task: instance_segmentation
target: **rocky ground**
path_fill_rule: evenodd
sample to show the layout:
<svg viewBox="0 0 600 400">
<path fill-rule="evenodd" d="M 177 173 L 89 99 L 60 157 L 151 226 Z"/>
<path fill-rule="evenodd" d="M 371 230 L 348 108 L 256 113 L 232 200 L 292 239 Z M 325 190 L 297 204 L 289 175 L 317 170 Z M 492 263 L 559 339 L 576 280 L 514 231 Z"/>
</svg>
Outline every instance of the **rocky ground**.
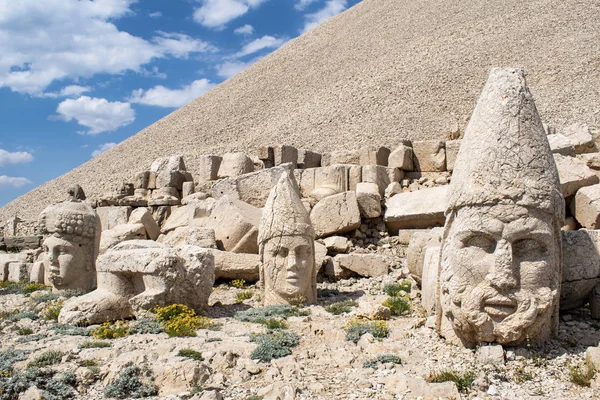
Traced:
<svg viewBox="0 0 600 400">
<path fill-rule="evenodd" d="M 530 346 L 512 347 L 489 346 L 471 350 L 454 347 L 438 337 L 421 307 L 418 289 L 412 289 L 409 295 L 411 308 L 405 315 L 393 316 L 386 322 L 390 334 L 380 340 L 367 333 L 355 343 L 346 339 L 345 325 L 358 315 L 384 314 L 379 306 L 388 296 L 382 291 L 385 285 L 404 279 L 409 271 L 401 266 L 385 277 L 341 280 L 335 283 L 319 283 L 319 304 L 300 309 L 300 315 L 288 317 L 285 332 L 295 332 L 299 338 L 299 344 L 291 349 L 291 355 L 269 361 L 256 361 L 249 357 L 258 344 L 250 341 L 252 333 L 265 332 L 266 328 L 259 323 L 242 322 L 232 316 L 237 312 L 260 307 L 259 292 L 254 286 L 238 288 L 226 283 L 215 286 L 211 299 L 211 308 L 207 314 L 212 320 L 212 328 L 198 330 L 196 337 L 169 337 L 166 333 L 133 335 L 101 342 L 109 343 L 105 348 L 81 348 L 83 343 L 97 340 L 90 336 L 72 335 L 57 332 L 57 322 L 41 317 L 47 313 L 50 294 L 45 290 L 24 294 L 5 289 L 0 290 L 1 337 L 0 369 L 6 371 L 8 349 L 25 351 L 24 359 L 15 363 L 13 375 L 24 375 L 27 364 L 37 364 L 43 369 L 57 371 L 55 379 L 69 381 L 67 372 L 72 371 L 76 377 L 70 381 L 77 389 L 76 399 L 105 399 L 104 390 L 129 364 L 148 370 L 161 395 L 150 398 L 239 399 L 406 399 L 420 396 L 424 398 L 515 399 L 545 398 L 560 399 L 590 399 L 600 397 L 599 380 L 591 378 L 591 387 L 581 386 L 586 383 L 585 353 L 588 346 L 597 346 L 600 341 L 600 324 L 590 319 L 589 310 L 583 308 L 561 316 L 560 332 L 557 338 L 538 348 Z M 327 304 L 353 299 L 359 304 L 348 313 L 335 315 L 326 310 Z M 185 347 L 202 353 L 203 362 L 176 355 Z M 59 351 L 54 365 L 44 366 L 39 357 L 49 351 Z M 20 398 L 30 399 L 39 398 L 40 391 L 30 387 Z M 364 363 L 383 355 L 394 355 L 400 359 L 390 357 L 370 366 Z M 239 303 L 240 293 L 254 290 L 254 297 Z M 427 383 L 451 378 L 462 386 L 460 393 L 454 383 Z M 27 310 L 34 312 L 15 316 L 14 312 Z M 0 398 L 10 398 L 5 386 Z M 580 375 L 571 372 L 579 367 Z M 11 374 L 5 372 L 5 382 Z"/>
</svg>

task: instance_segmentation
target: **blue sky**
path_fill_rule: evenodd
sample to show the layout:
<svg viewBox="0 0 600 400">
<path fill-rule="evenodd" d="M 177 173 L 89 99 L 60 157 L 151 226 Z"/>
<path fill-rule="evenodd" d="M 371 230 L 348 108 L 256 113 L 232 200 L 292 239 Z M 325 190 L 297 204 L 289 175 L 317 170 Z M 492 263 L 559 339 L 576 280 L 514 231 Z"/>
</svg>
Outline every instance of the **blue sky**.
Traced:
<svg viewBox="0 0 600 400">
<path fill-rule="evenodd" d="M 330 17 L 356 4 L 359 0 L 48 0 L 0 0 L 0 154 L 0 207 L 43 183 L 65 173 L 165 116 Z"/>
</svg>

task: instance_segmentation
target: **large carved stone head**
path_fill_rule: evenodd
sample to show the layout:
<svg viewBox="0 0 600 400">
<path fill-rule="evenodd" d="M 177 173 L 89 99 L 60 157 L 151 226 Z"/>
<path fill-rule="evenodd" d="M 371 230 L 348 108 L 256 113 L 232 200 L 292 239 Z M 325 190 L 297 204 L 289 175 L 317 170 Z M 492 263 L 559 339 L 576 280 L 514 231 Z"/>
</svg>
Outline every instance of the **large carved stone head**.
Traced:
<svg viewBox="0 0 600 400">
<path fill-rule="evenodd" d="M 302 203 L 297 185 L 292 176 L 284 172 L 276 185 L 271 191 L 261 218 L 259 229 L 259 251 L 262 263 L 260 271 L 260 279 L 263 290 L 263 301 L 264 305 L 289 304 L 291 300 L 302 299 L 308 304 L 314 303 L 316 299 L 316 273 L 314 247 L 314 232 L 307 211 Z"/>
<path fill-rule="evenodd" d="M 49 206 L 40 214 L 40 232 L 44 235 L 48 235 L 42 244 L 45 252 L 44 265 L 49 281 L 56 290 L 75 289 L 92 290 L 96 284 L 95 260 L 98 254 L 100 234 L 100 225 L 98 216 L 89 205 L 75 198 Z"/>
<path fill-rule="evenodd" d="M 492 69 L 465 133 L 454 169 L 448 200 L 440 269 L 438 327 L 442 335 L 466 346 L 473 346 L 481 342 L 517 343 L 527 340 L 534 342 L 550 338 L 558 326 L 558 311 L 561 277 L 561 228 L 564 218 L 564 202 L 560 189 L 558 174 L 541 121 L 521 69 Z"/>
</svg>

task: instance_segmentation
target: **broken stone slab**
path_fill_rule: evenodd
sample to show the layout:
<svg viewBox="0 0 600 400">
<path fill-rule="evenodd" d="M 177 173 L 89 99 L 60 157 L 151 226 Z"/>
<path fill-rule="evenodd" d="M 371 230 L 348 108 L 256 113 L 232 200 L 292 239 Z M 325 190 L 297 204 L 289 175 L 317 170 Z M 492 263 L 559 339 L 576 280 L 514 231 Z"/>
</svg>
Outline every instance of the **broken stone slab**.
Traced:
<svg viewBox="0 0 600 400">
<path fill-rule="evenodd" d="M 326 261 L 328 252 L 328 250 L 326 246 L 316 241 L 314 242 L 315 256 L 315 267 L 317 271 L 317 275 L 318 274 Z"/>
<path fill-rule="evenodd" d="M 164 171 L 185 171 L 186 167 L 182 155 L 175 155 L 174 156 L 159 158 L 152 162 L 150 169 L 151 172 L 158 174 Z"/>
<path fill-rule="evenodd" d="M 564 129 L 563 135 L 568 138 L 575 148 L 575 152 L 578 154 L 588 153 L 592 153 L 597 151 L 589 126 L 585 124 L 581 123 L 576 123 L 569 126 Z"/>
<path fill-rule="evenodd" d="M 588 230 L 582 229 L 580 230 L 562 232 L 562 250 L 563 254 L 562 267 L 562 281 L 560 306 L 561 310 L 569 310 L 582 306 L 589 301 L 590 295 L 596 284 L 597 278 L 600 274 L 600 231 Z"/>
<path fill-rule="evenodd" d="M 251 159 L 243 153 L 237 152 L 239 153 L 227 153 L 223 155 L 219 169 L 218 176 L 220 178 L 228 178 L 237 177 L 244 174 L 250 173 L 254 171 L 254 165 Z"/>
<path fill-rule="evenodd" d="M 179 248 L 185 245 L 190 245 L 204 248 L 217 249 L 214 230 L 209 228 L 199 227 L 183 226 L 173 230 L 164 235 L 161 235 L 157 241 L 174 248 Z"/>
<path fill-rule="evenodd" d="M 32 283 L 44 284 L 50 286 L 50 282 L 47 279 L 45 272 L 45 267 L 43 261 L 37 261 L 33 263 L 31 271 L 29 275 L 29 281 Z"/>
<path fill-rule="evenodd" d="M 182 197 L 181 202 L 182 205 L 186 205 L 201 201 L 203 201 L 209 197 L 207 193 L 199 191 L 196 191 L 196 192 L 184 197 Z"/>
<path fill-rule="evenodd" d="M 214 257 L 215 267 L 215 275 L 216 279 L 224 279 L 229 280 L 238 279 L 242 279 L 248 282 L 257 282 L 259 278 L 260 258 L 258 254 L 250 254 L 236 253 L 218 250 L 211 250 Z"/>
<path fill-rule="evenodd" d="M 574 195 L 580 188 L 593 185 L 599 183 L 599 178 L 593 171 L 588 168 L 584 161 L 577 158 L 563 156 L 559 154 L 554 154 L 554 158 L 558 171 L 560 179 L 561 191 L 565 198 Z"/>
<path fill-rule="evenodd" d="M 160 234 L 160 229 L 157 223 L 154 219 L 150 211 L 147 208 L 141 207 L 135 209 L 132 211 L 127 224 L 141 224 L 144 226 L 146 233 L 151 240 L 156 240 Z"/>
<path fill-rule="evenodd" d="M 29 280 L 29 274 L 32 264 L 28 270 L 28 263 L 23 262 L 19 261 L 8 262 L 8 281 L 13 282 L 21 282 Z"/>
<path fill-rule="evenodd" d="M 365 218 L 378 218 L 381 214 L 381 197 L 378 185 L 374 183 L 368 183 L 358 183 L 356 190 L 356 195 L 361 216 Z"/>
<path fill-rule="evenodd" d="M 193 181 L 187 181 L 182 184 L 182 199 L 191 195 L 195 193 L 195 186 Z"/>
<path fill-rule="evenodd" d="M 19 252 L 25 250 L 35 250 L 41 246 L 41 236 L 8 236 L 3 238 L 5 250 L 10 252 L 15 251 Z"/>
<path fill-rule="evenodd" d="M 596 229 L 600 228 L 600 184 L 580 188 L 577 192 L 573 201 L 571 202 L 570 207 L 572 214 L 583 227 L 589 229 Z"/>
<path fill-rule="evenodd" d="M 96 208 L 96 212 L 100 218 L 102 229 L 102 231 L 111 229 L 118 225 L 126 224 L 128 222 L 130 215 L 132 211 L 132 207 L 124 206 L 111 206 L 109 207 L 100 207 Z"/>
<path fill-rule="evenodd" d="M 197 225 L 198 220 L 206 219 L 210 216 L 214 207 L 217 202 L 218 201 L 211 197 L 204 200 L 191 202 L 188 205 L 188 217 L 190 225 Z"/>
<path fill-rule="evenodd" d="M 422 378 L 409 376 L 398 372 L 387 376 L 384 380 L 385 390 L 398 395 L 404 395 L 410 392 L 410 398 L 419 399 L 457 399 L 461 397 L 455 383 L 450 381 L 441 383 L 428 383 Z"/>
<path fill-rule="evenodd" d="M 485 345 L 478 348 L 476 356 L 477 358 L 477 362 L 482 365 L 488 365 L 501 366 L 505 364 L 505 354 L 502 345 Z"/>
<path fill-rule="evenodd" d="M 411 192 L 399 193 L 387 200 L 386 205 L 386 210 L 384 214 L 384 219 L 389 231 L 396 232 L 400 229 L 423 228 L 427 228 L 435 226 L 442 226 L 445 221 L 444 213 L 446 205 L 446 200 L 447 186 L 438 186 L 440 187 L 429 188 Z"/>
<path fill-rule="evenodd" d="M 156 188 L 156 173 L 149 171 L 144 171 L 139 173 L 135 176 L 133 186 L 134 184 L 134 189 L 152 189 Z"/>
<path fill-rule="evenodd" d="M 226 195 L 220 198 L 214 206 L 213 210 L 205 225 L 208 228 L 212 228 L 215 232 L 215 236 L 219 249 L 236 253 L 247 253 L 258 254 L 258 228 L 261 216 L 261 210 L 249 204 Z"/>
<path fill-rule="evenodd" d="M 159 188 L 168 188 L 166 187 L 174 188 L 178 190 L 182 190 L 183 183 L 189 181 L 193 181 L 190 173 L 186 171 L 163 171 L 158 173 L 156 177 L 156 187 Z"/>
<path fill-rule="evenodd" d="M 437 292 L 438 277 L 440 262 L 440 257 L 441 247 L 428 247 L 424 248 L 424 253 L 422 269 L 421 292 L 421 302 L 423 307 L 429 315 L 434 315 L 436 310 Z"/>
<path fill-rule="evenodd" d="M 165 187 L 152 190 L 148 204 L 150 206 L 171 206 L 180 205 L 181 201 L 179 192 L 176 188 L 172 187 Z"/>
<path fill-rule="evenodd" d="M 291 163 L 294 169 L 296 168 L 298 160 L 298 151 L 295 147 L 287 145 L 277 145 L 273 147 L 274 166 L 276 166 L 287 163 Z"/>
<path fill-rule="evenodd" d="M 362 177 L 361 182 L 366 183 L 375 183 L 378 187 L 379 193 L 382 198 L 385 194 L 385 190 L 391 182 L 399 182 L 404 176 L 404 171 L 397 168 L 393 168 L 374 165 L 362 166 Z M 350 188 L 350 190 L 355 190 L 354 188 Z"/>
<path fill-rule="evenodd" d="M 353 272 L 364 277 L 374 277 L 388 275 L 389 261 L 385 256 L 378 254 L 364 254 L 352 253 L 350 254 L 339 254 L 334 257 L 333 260 L 335 264 L 342 268 Z"/>
<path fill-rule="evenodd" d="M 400 230 L 398 233 L 400 240 L 408 245 L 407 252 L 407 265 L 410 273 L 414 280 L 420 283 L 423 275 L 424 262 L 426 250 L 431 247 L 438 248 L 441 246 L 441 239 L 443 231 L 443 228 L 434 228 L 430 230 L 421 229 L 419 230 Z"/>
<path fill-rule="evenodd" d="M 398 168 L 404 171 L 412 171 L 414 168 L 414 164 L 413 160 L 414 156 L 412 147 L 404 144 L 400 144 L 395 150 L 391 152 L 388 158 L 388 166 L 394 168 Z"/>
<path fill-rule="evenodd" d="M 367 165 L 373 165 L 388 166 L 388 159 L 391 152 L 389 148 L 385 147 L 367 146 L 360 149 L 359 152 L 360 157 L 359 159 L 360 165 L 366 166 Z"/>
<path fill-rule="evenodd" d="M 210 181 L 218 179 L 218 174 L 221 162 L 222 162 L 222 157 L 215 155 L 203 155 L 198 158 L 198 163 L 197 176 L 199 181 Z"/>
<path fill-rule="evenodd" d="M 298 157 L 297 168 L 303 169 L 312 168 L 316 168 L 321 166 L 321 160 L 322 156 L 318 153 L 309 150 L 301 149 L 298 152 Z"/>
<path fill-rule="evenodd" d="M 311 211 L 310 218 L 317 238 L 351 231 L 360 227 L 361 219 L 357 200 L 355 192 L 348 191 L 326 197 L 317 202 Z"/>
<path fill-rule="evenodd" d="M 384 195 L 384 199 L 388 199 L 392 197 L 396 194 L 401 193 L 403 192 L 402 185 L 398 182 L 392 182 L 386 187 Z"/>
<path fill-rule="evenodd" d="M 446 159 L 445 142 L 438 140 L 429 140 L 425 141 L 414 141 L 412 146 L 414 154 L 414 166 L 416 171 L 431 172 L 435 172 L 446 171 Z"/>
<path fill-rule="evenodd" d="M 600 170 L 600 153 L 596 152 L 594 153 L 589 153 L 577 155 L 577 158 L 580 159 L 585 162 L 586 165 L 590 168 L 594 170 Z"/>
<path fill-rule="evenodd" d="M 103 254 L 113 247 L 123 242 L 131 240 L 145 240 L 147 237 L 146 231 L 144 225 L 140 223 L 135 223 L 133 224 L 126 224 L 118 225 L 109 230 L 103 231 L 101 236 L 100 243 L 99 254 Z"/>
<path fill-rule="evenodd" d="M 576 154 L 574 145 L 567 137 L 561 134 L 553 134 L 547 136 L 550 146 L 552 153 L 560 154 L 566 156 L 575 157 Z"/>
<path fill-rule="evenodd" d="M 452 140 L 446 141 L 445 145 L 446 151 L 446 167 L 447 171 L 453 171 L 462 140 L 460 139 L 458 140 Z"/>
<path fill-rule="evenodd" d="M 334 255 L 340 253 L 346 253 L 351 249 L 352 243 L 348 238 L 340 236 L 332 236 L 322 239 L 323 243 L 327 250 L 329 252 Z"/>
<path fill-rule="evenodd" d="M 330 165 L 339 164 L 351 164 L 360 165 L 360 154 L 358 150 L 339 150 L 331 153 L 330 156 L 329 163 Z"/>
<path fill-rule="evenodd" d="M 187 226 L 190 224 L 190 215 L 189 206 L 173 206 L 171 209 L 171 213 L 170 215 L 163 225 L 161 229 L 162 233 L 167 233 L 177 228 Z"/>
<path fill-rule="evenodd" d="M 353 174 L 357 174 L 356 170 L 361 170 L 361 166 L 355 166 L 336 164 L 325 167 L 303 170 L 300 186 L 301 194 L 306 197 L 310 197 L 316 202 L 325 197 L 350 190 L 349 181 L 349 172 L 351 168 L 356 168 Z"/>
</svg>

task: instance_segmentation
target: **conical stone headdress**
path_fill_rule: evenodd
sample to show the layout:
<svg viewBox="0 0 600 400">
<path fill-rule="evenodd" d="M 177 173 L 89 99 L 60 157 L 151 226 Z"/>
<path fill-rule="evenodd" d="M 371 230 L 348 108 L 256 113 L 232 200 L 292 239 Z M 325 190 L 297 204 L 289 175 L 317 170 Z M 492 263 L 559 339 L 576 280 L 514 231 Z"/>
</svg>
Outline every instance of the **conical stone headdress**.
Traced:
<svg viewBox="0 0 600 400">
<path fill-rule="evenodd" d="M 465 206 L 476 206 L 500 204 L 513 204 L 541 209 L 555 216 L 555 220 L 561 224 L 564 219 L 564 201 L 560 191 L 559 177 L 544 129 L 530 92 L 526 85 L 525 75 L 521 69 L 505 68 L 494 68 L 490 72 L 489 76 L 466 130 L 456 162 L 449 191 L 446 214 Z"/>
<path fill-rule="evenodd" d="M 39 218 L 39 231 L 44 235 L 52 234 L 58 236 L 65 237 L 80 242 L 94 241 L 96 235 L 96 230 L 99 229 L 98 218 L 94 210 L 86 203 L 79 201 L 72 201 L 68 200 L 62 203 L 59 203 L 48 206 L 41 214 Z"/>
<path fill-rule="evenodd" d="M 271 238 L 281 236 L 305 236 L 314 239 L 314 230 L 311 224 L 309 216 L 301 200 L 298 188 L 294 178 L 285 171 L 280 178 L 277 184 L 272 188 L 264 209 L 261 219 L 259 229 L 258 242 L 259 246 L 263 244 Z"/>
</svg>

